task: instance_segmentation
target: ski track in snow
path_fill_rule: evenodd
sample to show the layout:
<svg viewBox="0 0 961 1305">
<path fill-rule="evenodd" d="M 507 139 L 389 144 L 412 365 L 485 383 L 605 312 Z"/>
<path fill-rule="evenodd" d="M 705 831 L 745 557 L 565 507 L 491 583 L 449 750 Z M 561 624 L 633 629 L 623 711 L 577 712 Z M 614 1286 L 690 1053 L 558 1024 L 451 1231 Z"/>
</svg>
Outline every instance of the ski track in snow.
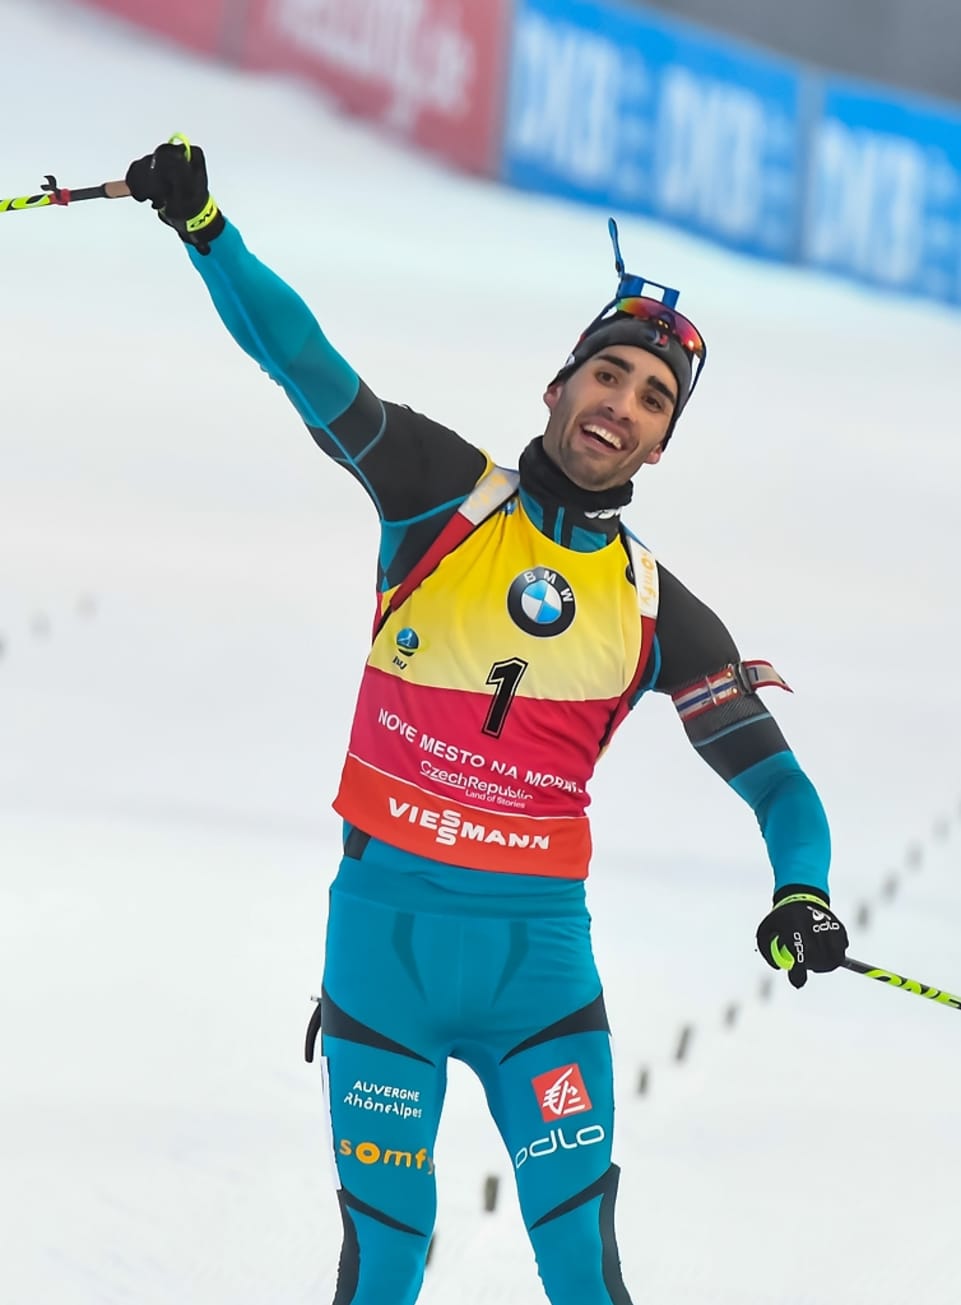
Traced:
<svg viewBox="0 0 961 1305">
<path fill-rule="evenodd" d="M 329 1301 L 340 1232 L 325 1149 L 318 1071 L 302 1063 L 302 1038 L 320 980 L 327 883 L 337 863 L 339 824 L 330 810 L 369 628 L 377 530 L 363 493 L 321 458 L 282 397 L 227 338 L 173 235 L 127 201 L 2 218 L 4 413 L 0 486 L 0 1013 L 1 1299 L 62 1305 L 243 1305 Z M 628 264 L 678 285 L 711 344 L 710 367 L 663 465 L 642 475 L 628 522 L 732 627 L 746 656 L 770 657 L 797 691 L 768 700 L 828 805 L 835 839 L 834 902 L 847 920 L 898 869 L 900 892 L 852 942 L 852 954 L 958 990 L 958 679 L 955 379 L 961 320 L 945 311 L 742 260 L 633 217 L 620 218 Z M 948 1011 L 841 973 L 759 1000 L 767 970 L 753 951 L 753 931 L 769 900 L 770 874 L 750 814 L 693 755 L 668 703 L 647 701 L 612 746 L 595 780 L 594 933 L 614 1028 L 619 1084 L 620 1244 L 632 1293 L 651 1305 L 953 1305 L 961 1021 Z M 300 86 L 208 66 L 112 23 L 59 4 L 0 0 L 0 75 L 9 100 L 30 108 L 4 146 L 4 193 L 25 193 L 50 170 L 67 186 L 99 183 L 177 129 L 205 145 L 215 194 L 253 248 L 304 295 L 333 339 L 378 391 L 432 413 L 509 463 L 544 422 L 539 391 L 613 284 L 603 212 L 504 191 L 397 148 Z M 511 1189 L 511 1172 L 471 1075 L 455 1064 L 437 1152 L 441 1215 L 423 1301 L 524 1305 L 542 1298 Z M 501 1177 L 499 1210 L 480 1214 L 484 1175 Z M 671 1060 L 679 1030 L 695 1027 L 688 1061 Z M 914 839 L 925 853 L 916 873 L 905 866 Z M 634 1093 L 641 1066 L 651 1071 L 649 1096 Z"/>
</svg>

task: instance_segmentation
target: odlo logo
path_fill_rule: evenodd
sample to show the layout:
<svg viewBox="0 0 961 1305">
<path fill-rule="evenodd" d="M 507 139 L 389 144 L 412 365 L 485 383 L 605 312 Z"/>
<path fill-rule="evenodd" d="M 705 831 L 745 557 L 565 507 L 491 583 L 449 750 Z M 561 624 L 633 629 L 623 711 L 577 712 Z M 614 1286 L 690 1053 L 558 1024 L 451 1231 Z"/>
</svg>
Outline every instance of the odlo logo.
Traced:
<svg viewBox="0 0 961 1305">
<path fill-rule="evenodd" d="M 813 933 L 833 931 L 839 931 L 841 927 L 839 922 L 833 917 L 823 912 L 812 907 L 811 912 L 813 922 Z"/>
<path fill-rule="evenodd" d="M 575 1132 L 570 1131 L 566 1132 L 562 1125 L 550 1130 L 547 1136 L 535 1140 L 520 1149 L 514 1157 L 515 1170 L 519 1170 L 529 1159 L 549 1156 L 560 1150 L 575 1150 L 580 1147 L 598 1144 L 605 1140 L 607 1134 L 601 1124 L 583 1126 Z"/>
</svg>

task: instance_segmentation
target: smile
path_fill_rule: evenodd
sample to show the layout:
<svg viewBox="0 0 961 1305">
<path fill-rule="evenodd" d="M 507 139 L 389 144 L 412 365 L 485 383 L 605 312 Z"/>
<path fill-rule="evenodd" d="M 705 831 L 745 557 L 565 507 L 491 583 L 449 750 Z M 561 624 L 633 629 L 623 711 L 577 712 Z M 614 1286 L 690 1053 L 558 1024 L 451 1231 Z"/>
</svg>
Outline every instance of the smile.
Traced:
<svg viewBox="0 0 961 1305">
<path fill-rule="evenodd" d="M 621 451 L 623 447 L 620 437 L 609 429 L 601 425 L 593 423 L 584 423 L 580 428 L 582 432 L 610 448 Z"/>
</svg>

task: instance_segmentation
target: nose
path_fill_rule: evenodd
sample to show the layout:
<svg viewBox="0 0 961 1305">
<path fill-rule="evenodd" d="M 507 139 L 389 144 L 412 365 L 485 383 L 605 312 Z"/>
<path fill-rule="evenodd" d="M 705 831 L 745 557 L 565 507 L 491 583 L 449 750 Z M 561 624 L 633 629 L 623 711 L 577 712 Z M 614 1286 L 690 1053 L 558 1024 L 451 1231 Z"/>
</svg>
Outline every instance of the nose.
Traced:
<svg viewBox="0 0 961 1305">
<path fill-rule="evenodd" d="M 633 395 L 628 390 L 619 390 L 615 393 L 609 393 L 606 397 L 603 406 L 604 415 L 610 419 L 620 424 L 631 425 L 634 409 Z"/>
</svg>

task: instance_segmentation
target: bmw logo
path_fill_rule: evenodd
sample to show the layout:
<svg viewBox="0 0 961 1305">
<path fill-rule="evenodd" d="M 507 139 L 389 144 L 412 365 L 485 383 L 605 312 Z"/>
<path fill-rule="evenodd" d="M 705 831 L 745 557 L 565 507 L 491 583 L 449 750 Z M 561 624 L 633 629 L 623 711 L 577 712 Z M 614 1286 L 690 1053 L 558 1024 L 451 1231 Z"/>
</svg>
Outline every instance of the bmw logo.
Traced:
<svg viewBox="0 0 961 1305">
<path fill-rule="evenodd" d="M 406 627 L 396 634 L 395 642 L 397 649 L 401 652 L 409 656 L 414 654 L 420 647 L 420 641 L 418 636 L 412 628 Z"/>
<path fill-rule="evenodd" d="M 509 613 L 515 624 L 525 632 L 536 637 L 553 637 L 566 631 L 574 620 L 576 605 L 572 590 L 565 579 L 557 572 L 545 567 L 534 567 L 518 575 L 509 588 L 507 604 Z"/>
</svg>

